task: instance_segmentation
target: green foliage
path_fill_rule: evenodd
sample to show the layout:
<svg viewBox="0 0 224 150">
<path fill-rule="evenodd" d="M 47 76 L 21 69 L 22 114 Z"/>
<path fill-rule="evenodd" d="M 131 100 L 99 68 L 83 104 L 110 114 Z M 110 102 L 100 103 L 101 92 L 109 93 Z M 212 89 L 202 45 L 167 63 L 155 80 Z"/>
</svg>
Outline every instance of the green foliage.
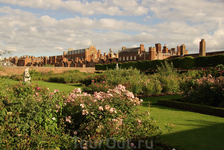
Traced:
<svg viewBox="0 0 224 150">
<path fill-rule="evenodd" d="M 159 105 L 175 108 L 179 109 L 184 110 L 195 112 L 211 115 L 222 117 L 224 117 L 224 109 L 222 108 L 208 106 L 196 104 L 188 103 L 174 100 L 164 99 L 160 99 L 162 100 L 157 100 L 157 104 Z"/>
<path fill-rule="evenodd" d="M 1 141 L 0 145 L 1 149 L 34 149 L 32 148 L 43 149 L 41 148 L 50 149 L 70 148 L 74 145 L 71 142 L 72 138 L 68 135 L 63 134 L 64 130 L 63 120 L 60 120 L 60 112 L 58 113 L 55 109 L 56 105 L 61 106 L 63 101 L 62 95 L 56 92 L 53 93 L 49 92 L 47 88 L 36 85 L 28 84 L 24 84 L 20 83 L 15 85 L 9 85 L 5 83 L 2 83 L 4 89 L 1 89 L 0 96 L 0 137 Z"/>
<path fill-rule="evenodd" d="M 162 87 L 162 91 L 160 92 L 165 93 L 175 93 L 179 92 L 179 84 L 180 78 L 178 77 L 178 73 L 176 71 L 173 67 L 173 66 L 172 62 L 170 65 L 166 60 L 163 65 L 162 63 L 161 65 L 163 66 L 159 67 L 158 65 L 158 73 L 155 75 L 157 79 L 161 82 Z"/>
<path fill-rule="evenodd" d="M 224 65 L 222 64 L 220 64 L 215 67 L 221 69 L 219 70 L 224 70 Z"/>
<path fill-rule="evenodd" d="M 224 69 L 216 68 L 211 67 L 211 68 L 207 70 L 203 69 L 203 71 L 199 71 L 200 76 L 204 77 L 202 76 L 208 76 L 209 74 L 213 76 L 214 77 L 224 76 Z"/>
<path fill-rule="evenodd" d="M 224 64 L 224 54 L 220 54 L 220 55 L 209 56 L 205 57 L 207 56 L 198 57 L 194 58 L 190 56 L 182 57 L 184 58 L 179 57 L 174 59 L 167 60 L 166 59 L 162 60 L 154 60 L 150 61 L 146 60 L 145 61 L 131 62 L 133 61 L 123 63 L 119 65 L 121 68 L 125 69 L 129 69 L 130 67 L 135 68 L 142 71 L 149 70 L 153 70 L 157 69 L 157 66 L 161 66 L 162 63 L 163 65 L 166 60 L 169 64 L 170 63 L 173 62 L 173 67 L 176 68 L 187 69 L 191 69 L 195 67 L 215 67 L 215 66 L 220 64 Z M 101 65 L 102 64 L 97 64 L 95 67 L 96 70 L 100 70 L 113 69 L 113 67 L 111 67 L 111 64 L 107 64 Z"/>
<path fill-rule="evenodd" d="M 54 67 L 54 65 L 48 64 L 44 65 L 41 67 Z"/>
<path fill-rule="evenodd" d="M 190 56 L 186 56 L 188 57 L 184 57 L 181 62 L 181 65 L 180 65 L 182 69 L 192 69 L 194 66 L 194 58 Z"/>
<path fill-rule="evenodd" d="M 23 76 L 21 75 L 13 74 L 15 75 L 11 75 L 10 78 L 17 81 L 23 81 Z"/>
<path fill-rule="evenodd" d="M 107 65 L 107 68 L 110 69 L 115 69 L 116 65 L 116 63 L 111 63 Z"/>
<path fill-rule="evenodd" d="M 182 82 L 182 83 L 180 86 L 180 88 L 183 92 L 183 96 L 182 100 L 186 102 L 200 104 L 212 106 L 217 107 L 224 107 L 224 77 L 222 76 L 216 78 L 209 74 L 207 77 L 205 77 L 198 79 L 188 79 Z"/>
<path fill-rule="evenodd" d="M 198 67 L 215 67 L 215 66 L 220 64 L 224 64 L 224 54 L 219 54 L 221 55 L 207 56 L 208 57 L 203 56 L 195 58 L 195 66 Z"/>
<path fill-rule="evenodd" d="M 102 65 L 100 64 L 95 64 L 95 70 L 102 70 L 101 67 L 102 69 Z"/>
<path fill-rule="evenodd" d="M 80 70 L 68 70 L 69 73 L 75 73 L 73 74 L 77 73 L 81 73 Z"/>
</svg>

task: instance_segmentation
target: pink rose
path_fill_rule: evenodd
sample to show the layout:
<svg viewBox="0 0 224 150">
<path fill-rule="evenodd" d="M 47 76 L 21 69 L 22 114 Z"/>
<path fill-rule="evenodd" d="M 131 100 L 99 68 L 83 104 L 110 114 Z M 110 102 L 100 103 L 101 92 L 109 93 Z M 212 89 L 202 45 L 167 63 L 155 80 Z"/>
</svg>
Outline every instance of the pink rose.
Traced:
<svg viewBox="0 0 224 150">
<path fill-rule="evenodd" d="M 98 110 L 100 111 L 103 111 L 103 107 L 101 106 L 100 105 Z"/>
<path fill-rule="evenodd" d="M 114 109 L 112 108 L 110 108 L 109 112 L 110 110 L 110 113 L 113 113 Z"/>
</svg>

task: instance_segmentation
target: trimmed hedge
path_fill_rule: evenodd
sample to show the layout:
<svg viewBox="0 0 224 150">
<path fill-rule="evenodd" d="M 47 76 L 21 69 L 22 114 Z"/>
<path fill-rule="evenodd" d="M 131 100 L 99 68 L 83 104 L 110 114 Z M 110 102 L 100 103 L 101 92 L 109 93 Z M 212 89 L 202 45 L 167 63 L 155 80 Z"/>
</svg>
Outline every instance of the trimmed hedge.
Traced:
<svg viewBox="0 0 224 150">
<path fill-rule="evenodd" d="M 140 70 L 153 70 L 157 69 L 157 66 L 161 66 L 162 63 L 163 65 L 166 60 L 168 63 L 173 63 L 174 68 L 187 69 L 191 69 L 195 67 L 214 67 L 220 64 L 224 64 L 224 54 L 220 54 L 220 55 L 209 56 L 205 56 L 199 57 L 194 58 L 190 56 L 182 57 L 183 58 L 179 57 L 174 59 L 167 60 L 168 59 L 160 60 L 156 60 L 150 61 L 148 60 L 135 62 L 131 61 L 132 62 L 119 63 L 119 67 L 125 69 L 127 69 L 131 67 Z M 100 70 L 115 69 L 116 65 L 116 63 L 112 63 L 110 64 L 103 64 L 105 65 L 100 64 L 96 64 L 95 67 L 96 70 Z"/>
<path fill-rule="evenodd" d="M 195 104 L 183 102 L 181 102 L 174 100 L 164 99 L 160 99 L 162 100 L 157 100 L 157 104 L 159 105 L 175 108 L 179 109 L 184 110 L 195 112 L 201 113 L 204 114 L 212 115 L 222 117 L 224 117 L 224 108 L 217 107 L 213 107 L 204 105 Z"/>
</svg>

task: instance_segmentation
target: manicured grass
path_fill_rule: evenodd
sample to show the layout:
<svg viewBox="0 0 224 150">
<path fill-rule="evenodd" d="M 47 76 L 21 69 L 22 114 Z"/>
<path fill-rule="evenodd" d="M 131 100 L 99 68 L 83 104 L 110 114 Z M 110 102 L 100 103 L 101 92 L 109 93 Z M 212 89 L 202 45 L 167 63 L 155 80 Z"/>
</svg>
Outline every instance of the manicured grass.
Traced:
<svg viewBox="0 0 224 150">
<path fill-rule="evenodd" d="M 40 81 L 32 81 L 32 83 L 36 83 L 41 86 L 45 86 L 45 87 L 49 88 L 50 91 L 54 91 L 52 90 L 57 89 L 62 92 L 63 92 L 63 91 L 67 93 L 72 91 L 76 88 L 81 88 L 81 83 L 74 83 L 70 84 L 56 83 L 52 82 Z M 19 81 L 11 80 L 8 81 L 11 83 L 19 83 Z"/>
<path fill-rule="evenodd" d="M 165 99 L 167 98 L 172 99 L 176 99 L 180 98 L 180 95 L 174 95 L 170 96 L 152 97 L 142 99 L 144 100 L 143 105 L 138 107 L 142 112 L 148 110 L 153 118 L 158 122 L 156 122 L 164 131 L 161 137 L 164 141 L 172 145 L 177 148 L 181 148 L 189 150 L 206 150 L 210 149 L 223 150 L 224 146 L 223 142 L 224 140 L 224 118 L 208 115 L 201 114 L 192 112 L 175 109 L 157 105 L 156 104 L 157 99 Z M 172 132 L 168 132 L 165 128 L 164 123 L 173 123 L 175 126 Z M 150 100 L 151 105 L 149 108 L 147 104 Z"/>
</svg>

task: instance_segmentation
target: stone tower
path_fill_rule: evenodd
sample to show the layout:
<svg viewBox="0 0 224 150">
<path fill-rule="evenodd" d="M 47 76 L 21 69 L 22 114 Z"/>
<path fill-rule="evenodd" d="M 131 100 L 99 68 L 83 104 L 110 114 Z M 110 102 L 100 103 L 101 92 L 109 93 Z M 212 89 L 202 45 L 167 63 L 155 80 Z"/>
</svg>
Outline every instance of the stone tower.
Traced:
<svg viewBox="0 0 224 150">
<path fill-rule="evenodd" d="M 206 41 L 205 43 L 204 39 L 201 39 L 199 46 L 199 56 L 206 56 Z"/>
<path fill-rule="evenodd" d="M 158 43 L 156 45 L 155 43 L 156 51 L 157 53 L 161 53 L 161 45 L 162 44 Z"/>
</svg>

